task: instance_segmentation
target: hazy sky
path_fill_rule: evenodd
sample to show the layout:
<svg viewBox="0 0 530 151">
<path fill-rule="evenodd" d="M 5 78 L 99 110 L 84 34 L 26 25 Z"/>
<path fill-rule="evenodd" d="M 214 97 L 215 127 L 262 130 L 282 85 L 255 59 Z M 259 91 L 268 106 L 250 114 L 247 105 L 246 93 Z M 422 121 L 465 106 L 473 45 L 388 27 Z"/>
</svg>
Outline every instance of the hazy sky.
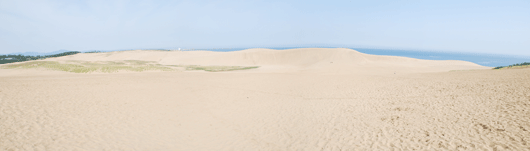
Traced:
<svg viewBox="0 0 530 151">
<path fill-rule="evenodd" d="M 401 1 L 397 0 L 379 1 L 282 1 L 158 1 L 79 0 L 51 1 L 0 0 L 0 53 L 25 52 L 49 52 L 61 49 L 82 51 L 91 50 L 112 50 L 158 48 L 212 48 L 257 47 L 329 46 L 340 47 L 367 47 L 470 52 L 478 52 L 498 54 L 514 54 L 530 56 L 530 0 L 515 1 L 507 0 L 492 1 L 484 0 L 441 0 L 437 2 L 420 0 L 416 1 Z"/>
</svg>

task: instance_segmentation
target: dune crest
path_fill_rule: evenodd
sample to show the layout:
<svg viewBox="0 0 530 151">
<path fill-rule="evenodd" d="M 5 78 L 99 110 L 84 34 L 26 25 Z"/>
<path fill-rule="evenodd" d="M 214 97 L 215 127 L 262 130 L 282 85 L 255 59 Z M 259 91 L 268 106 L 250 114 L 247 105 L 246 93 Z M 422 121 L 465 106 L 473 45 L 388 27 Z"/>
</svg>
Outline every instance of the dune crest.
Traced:
<svg viewBox="0 0 530 151">
<path fill-rule="evenodd" d="M 424 60 L 404 57 L 371 55 L 362 53 L 351 49 L 343 48 L 306 48 L 279 50 L 256 48 L 239 51 L 227 52 L 199 51 L 171 51 L 139 50 L 116 52 L 85 54 L 80 54 L 71 56 L 49 59 L 59 61 L 75 60 L 88 61 L 111 61 L 130 60 L 153 61 L 163 65 L 196 65 L 219 66 L 260 66 L 260 68 L 253 71 L 262 72 L 320 72 L 343 73 L 362 73 L 385 74 L 392 72 L 408 73 L 425 72 L 440 72 L 454 70 L 489 69 L 490 67 L 481 66 L 471 62 L 450 60 L 446 61 L 430 60 Z"/>
</svg>

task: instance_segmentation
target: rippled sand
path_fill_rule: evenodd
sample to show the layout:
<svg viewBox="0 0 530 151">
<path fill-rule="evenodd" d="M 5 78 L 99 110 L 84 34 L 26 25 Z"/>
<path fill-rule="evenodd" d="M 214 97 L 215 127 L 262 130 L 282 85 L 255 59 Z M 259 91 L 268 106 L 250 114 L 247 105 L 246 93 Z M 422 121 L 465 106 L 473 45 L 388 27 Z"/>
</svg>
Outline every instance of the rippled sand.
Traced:
<svg viewBox="0 0 530 151">
<path fill-rule="evenodd" d="M 530 69 L 492 70 L 472 63 L 460 61 L 433 61 L 396 57 L 387 57 L 362 54 L 352 50 L 338 49 L 295 49 L 286 51 L 260 50 L 251 50 L 227 53 L 201 52 L 168 52 L 140 51 L 94 54 L 86 54 L 50 59 L 50 61 L 80 60 L 85 61 L 137 60 L 156 61 L 163 65 L 224 65 L 261 66 L 256 69 L 225 72 L 199 72 L 193 71 L 104 73 L 83 74 L 39 69 L 0 69 L 0 150 L 232 150 L 389 150 L 393 149 L 412 150 L 530 150 Z"/>
</svg>

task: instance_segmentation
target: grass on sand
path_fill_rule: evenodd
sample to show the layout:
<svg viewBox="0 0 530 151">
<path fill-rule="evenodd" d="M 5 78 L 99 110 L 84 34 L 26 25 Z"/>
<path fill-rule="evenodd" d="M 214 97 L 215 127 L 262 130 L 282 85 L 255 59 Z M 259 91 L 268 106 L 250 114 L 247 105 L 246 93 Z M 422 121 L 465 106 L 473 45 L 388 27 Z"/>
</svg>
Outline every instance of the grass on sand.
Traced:
<svg viewBox="0 0 530 151">
<path fill-rule="evenodd" d="M 94 62 L 78 61 L 68 61 L 64 62 L 50 61 L 32 61 L 20 63 L 10 64 L 4 65 L 0 68 L 9 69 L 28 69 L 37 68 L 71 72 L 76 73 L 87 73 L 96 72 L 109 73 L 113 73 L 121 71 L 128 71 L 139 72 L 152 70 L 159 71 L 173 71 L 177 70 L 171 67 L 184 67 L 185 70 L 202 70 L 210 72 L 230 71 L 239 70 L 244 70 L 258 68 L 258 66 L 242 67 L 244 66 L 209 66 L 187 65 L 170 65 L 166 66 L 158 64 L 154 62 L 147 61 L 133 60 L 127 60 L 123 61 L 98 61 Z"/>
<path fill-rule="evenodd" d="M 250 66 L 246 67 L 242 66 L 207 66 L 189 65 L 173 65 L 171 66 L 179 67 L 183 67 L 187 70 L 202 70 L 210 72 L 217 72 L 226 71 L 243 70 L 254 69 L 260 67 L 258 66 Z"/>
<path fill-rule="evenodd" d="M 41 68 L 54 70 L 71 72 L 78 73 L 88 73 L 95 72 L 112 73 L 120 71 L 133 71 L 138 72 L 152 70 L 171 71 L 174 69 L 157 64 L 151 63 L 153 62 L 130 60 L 124 61 L 115 61 L 95 62 L 73 61 L 68 61 L 64 63 L 60 63 L 55 61 L 35 61 L 27 62 L 16 64 L 11 64 L 2 66 L 2 68 L 9 69 L 22 69 Z"/>
</svg>

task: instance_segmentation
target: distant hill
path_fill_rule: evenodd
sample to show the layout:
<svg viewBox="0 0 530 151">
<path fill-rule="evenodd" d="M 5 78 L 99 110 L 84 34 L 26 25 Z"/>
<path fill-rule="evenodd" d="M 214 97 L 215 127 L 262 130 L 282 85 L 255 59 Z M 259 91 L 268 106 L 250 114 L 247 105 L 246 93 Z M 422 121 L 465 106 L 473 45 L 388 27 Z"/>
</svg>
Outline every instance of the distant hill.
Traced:
<svg viewBox="0 0 530 151">
<path fill-rule="evenodd" d="M 507 66 L 500 66 L 493 68 L 496 69 L 511 68 L 512 68 L 516 67 L 514 68 L 521 67 L 526 67 L 530 66 L 530 62 L 526 62 L 522 63 L 514 64 Z"/>
<path fill-rule="evenodd" d="M 0 55 L 0 64 L 3 64 L 16 62 L 20 62 L 34 60 L 40 60 L 48 58 L 60 57 L 63 56 L 72 55 L 80 53 L 81 52 L 75 51 L 67 51 L 65 52 L 47 55 L 38 55 L 34 56 L 30 55 L 13 54 L 7 55 Z"/>
<path fill-rule="evenodd" d="M 42 56 L 58 54 L 66 52 L 70 52 L 70 50 L 57 50 L 59 51 L 47 52 L 22 52 L 16 53 L 0 54 L 1 55 L 15 55 L 32 56 L 40 56 L 38 55 Z"/>
</svg>

